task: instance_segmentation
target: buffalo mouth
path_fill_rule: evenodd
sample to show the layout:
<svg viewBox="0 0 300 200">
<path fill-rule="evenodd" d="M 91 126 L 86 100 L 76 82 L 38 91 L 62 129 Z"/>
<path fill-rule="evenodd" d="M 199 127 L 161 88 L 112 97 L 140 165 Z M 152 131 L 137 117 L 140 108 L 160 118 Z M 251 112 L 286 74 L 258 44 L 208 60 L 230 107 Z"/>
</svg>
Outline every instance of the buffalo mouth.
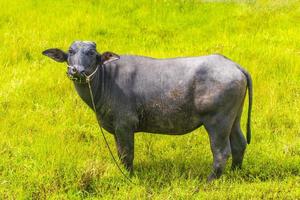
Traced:
<svg viewBox="0 0 300 200">
<path fill-rule="evenodd" d="M 86 83 L 92 79 L 98 70 L 99 67 L 97 66 L 92 73 L 88 74 L 86 74 L 84 70 L 80 71 L 80 72 L 75 68 L 71 66 L 68 66 L 68 69 L 66 73 L 68 78 L 73 81 L 75 82 L 82 83 Z"/>
<path fill-rule="evenodd" d="M 71 73 L 66 72 L 67 77 L 74 82 L 81 83 L 85 83 L 86 81 L 86 80 L 85 76 L 81 75 L 83 76 L 74 75 L 70 74 Z"/>
</svg>

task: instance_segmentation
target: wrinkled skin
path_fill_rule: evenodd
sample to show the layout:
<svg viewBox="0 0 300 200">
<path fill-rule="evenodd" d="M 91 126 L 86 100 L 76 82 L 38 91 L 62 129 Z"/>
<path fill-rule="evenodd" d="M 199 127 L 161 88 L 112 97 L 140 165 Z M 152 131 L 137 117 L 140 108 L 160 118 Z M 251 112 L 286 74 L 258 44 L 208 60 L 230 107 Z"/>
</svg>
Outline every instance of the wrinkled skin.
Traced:
<svg viewBox="0 0 300 200">
<path fill-rule="evenodd" d="M 68 53 L 58 49 L 47 49 L 43 54 L 59 62 L 68 62 L 68 76 L 84 80 L 84 74 L 89 75 L 99 67 L 93 77 L 91 83 L 95 101 L 98 119 L 106 130 L 114 135 L 120 159 L 129 171 L 133 172 L 134 146 L 134 132 L 145 132 L 161 134 L 178 135 L 188 133 L 203 125 L 208 132 L 213 156 L 213 169 L 207 181 L 220 177 L 224 169 L 228 157 L 232 155 L 232 169 L 241 168 L 246 145 L 246 141 L 240 127 L 240 122 L 247 86 L 249 93 L 249 104 L 247 130 L 247 141 L 250 142 L 250 119 L 252 100 L 252 83 L 250 75 L 237 64 L 221 55 L 213 55 L 197 57 L 162 59 L 156 59 L 147 57 L 126 55 L 120 56 L 110 52 L 98 54 L 95 43 L 77 41 L 72 44 Z M 91 100 L 87 84 L 74 81 L 75 88 L 80 96 L 87 105 L 92 108 Z"/>
</svg>

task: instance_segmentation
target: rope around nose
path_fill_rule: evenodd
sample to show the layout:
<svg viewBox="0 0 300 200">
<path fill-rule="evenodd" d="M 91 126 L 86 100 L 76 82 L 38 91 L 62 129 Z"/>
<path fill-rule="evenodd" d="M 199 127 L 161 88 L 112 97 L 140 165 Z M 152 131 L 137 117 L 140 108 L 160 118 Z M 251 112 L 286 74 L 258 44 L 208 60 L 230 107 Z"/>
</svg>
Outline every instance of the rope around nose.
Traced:
<svg viewBox="0 0 300 200">
<path fill-rule="evenodd" d="M 98 66 L 95 71 L 91 74 L 88 76 L 86 76 L 86 81 L 88 85 L 93 108 L 98 124 L 100 128 L 100 131 L 102 135 L 108 150 L 111 156 L 114 161 L 114 162 L 122 175 L 124 176 L 126 180 L 133 184 L 135 184 L 123 171 L 117 161 L 113 154 L 111 149 L 109 145 L 105 135 L 103 131 L 103 129 L 99 121 L 98 117 L 94 100 L 94 98 L 92 90 L 90 83 L 91 79 L 90 79 L 95 73 L 98 69 Z"/>
</svg>

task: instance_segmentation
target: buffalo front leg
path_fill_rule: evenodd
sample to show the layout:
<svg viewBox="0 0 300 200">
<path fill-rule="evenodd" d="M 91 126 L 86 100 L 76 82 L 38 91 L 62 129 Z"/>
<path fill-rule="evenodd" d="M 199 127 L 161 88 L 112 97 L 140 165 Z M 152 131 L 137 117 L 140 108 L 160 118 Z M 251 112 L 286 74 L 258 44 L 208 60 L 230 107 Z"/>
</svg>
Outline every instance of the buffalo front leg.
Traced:
<svg viewBox="0 0 300 200">
<path fill-rule="evenodd" d="M 133 173 L 133 169 L 134 149 L 134 135 L 133 131 L 130 131 L 126 129 L 121 128 L 117 128 L 115 134 L 115 138 L 118 154 L 119 157 L 121 161 L 124 165 L 125 167 L 130 173 L 131 174 Z"/>
</svg>

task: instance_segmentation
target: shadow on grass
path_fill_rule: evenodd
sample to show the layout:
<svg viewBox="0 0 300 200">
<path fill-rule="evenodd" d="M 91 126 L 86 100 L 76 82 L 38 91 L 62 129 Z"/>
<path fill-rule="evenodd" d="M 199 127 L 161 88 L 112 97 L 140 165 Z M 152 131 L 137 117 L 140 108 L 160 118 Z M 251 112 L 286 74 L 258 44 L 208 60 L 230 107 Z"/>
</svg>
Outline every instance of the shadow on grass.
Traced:
<svg viewBox="0 0 300 200">
<path fill-rule="evenodd" d="M 194 159 L 192 158 L 188 160 L 180 159 L 168 159 L 154 160 L 135 164 L 135 176 L 139 178 L 144 183 L 147 185 L 155 185 L 160 184 L 161 186 L 171 184 L 175 180 L 186 181 L 184 180 L 199 181 L 199 183 L 206 183 L 206 179 L 212 168 L 212 160 L 209 156 L 202 159 Z M 227 160 L 227 164 L 221 179 L 227 182 L 266 182 L 275 180 L 280 181 L 284 180 L 289 177 L 297 177 L 300 173 L 300 167 L 294 162 L 278 162 L 272 159 L 258 162 L 245 162 L 242 169 L 231 170 L 231 158 Z"/>
<path fill-rule="evenodd" d="M 194 180 L 205 181 L 210 172 L 211 168 L 211 161 L 206 159 L 202 160 L 198 159 L 191 160 L 177 159 L 162 159 L 158 160 L 152 160 L 144 162 L 137 163 L 135 166 L 135 171 L 134 176 L 138 177 L 142 182 L 146 183 L 151 185 L 152 183 L 156 185 L 158 184 L 165 185 L 169 184 L 176 179 L 185 180 Z"/>
<path fill-rule="evenodd" d="M 134 174 L 131 178 L 135 184 L 130 184 L 119 172 L 115 171 L 114 175 L 103 176 L 96 173 L 89 173 L 87 178 L 92 181 L 85 181 L 85 187 L 78 188 L 82 193 L 84 195 L 98 195 L 104 193 L 109 190 L 118 191 L 125 188 L 129 189 L 137 186 L 137 188 L 141 187 L 146 189 L 146 192 L 150 194 L 154 192 L 165 190 L 167 188 L 178 187 L 179 185 L 188 189 L 194 188 L 195 192 L 207 188 L 206 179 L 211 170 L 212 158 L 207 155 L 207 156 L 200 158 L 191 157 L 187 159 L 181 158 L 180 156 L 166 159 L 164 158 L 150 160 L 136 161 Z M 299 175 L 299 166 L 295 165 L 291 165 L 287 162 L 279 163 L 274 160 L 260 160 L 260 162 L 255 162 L 255 160 L 246 161 L 242 170 L 230 171 L 231 159 L 229 159 L 226 166 L 223 176 L 215 182 L 213 182 L 212 189 L 225 183 L 234 184 L 239 184 L 276 181 L 283 181 L 287 178 L 296 177 Z"/>
</svg>

